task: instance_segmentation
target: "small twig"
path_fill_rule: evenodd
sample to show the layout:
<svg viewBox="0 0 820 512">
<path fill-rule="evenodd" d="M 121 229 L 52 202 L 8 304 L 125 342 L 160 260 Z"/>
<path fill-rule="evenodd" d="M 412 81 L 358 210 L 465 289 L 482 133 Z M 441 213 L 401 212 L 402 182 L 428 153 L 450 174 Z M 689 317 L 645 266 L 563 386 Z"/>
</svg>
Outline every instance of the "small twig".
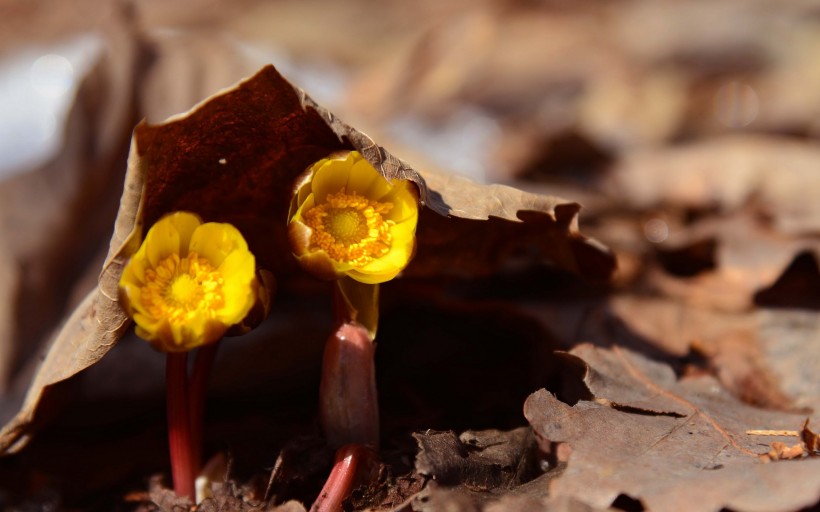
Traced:
<svg viewBox="0 0 820 512">
<path fill-rule="evenodd" d="M 789 430 L 748 430 L 745 432 L 747 435 L 766 436 L 776 436 L 795 437 L 799 437 L 801 433 L 799 431 Z"/>
<path fill-rule="evenodd" d="M 284 457 L 283 456 L 283 451 L 280 450 L 280 452 L 271 471 L 271 472 L 264 496 L 264 500 L 270 502 L 275 502 L 276 498 L 272 493 L 273 487 L 283 470 Z"/>
</svg>

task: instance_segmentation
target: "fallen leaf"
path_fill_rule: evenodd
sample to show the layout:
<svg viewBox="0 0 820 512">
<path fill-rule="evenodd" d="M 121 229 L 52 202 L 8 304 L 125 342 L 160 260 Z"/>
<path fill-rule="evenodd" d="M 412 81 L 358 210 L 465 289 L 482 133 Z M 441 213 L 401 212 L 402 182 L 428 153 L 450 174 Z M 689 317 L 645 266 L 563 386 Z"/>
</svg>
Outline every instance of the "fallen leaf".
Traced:
<svg viewBox="0 0 820 512">
<path fill-rule="evenodd" d="M 757 457 L 767 449 L 757 439 L 744 433 L 751 427 L 784 428 L 798 420 L 796 416 L 753 408 L 734 399 L 711 377 L 676 378 L 670 368 L 622 348 L 602 349 L 584 344 L 563 357 L 586 368 L 583 380 L 593 397 L 572 405 L 562 402 L 544 389 L 535 393 L 525 402 L 525 414 L 545 450 L 552 451 L 564 443 L 572 447 L 564 468 L 549 484 L 550 495 L 574 497 L 596 507 L 610 506 L 618 496 L 624 494 L 640 501 L 648 510 L 717 510 L 724 508 L 758 511 L 796 509 L 814 504 L 820 496 L 820 461 L 806 460 L 775 464 L 762 464 Z"/>
<path fill-rule="evenodd" d="M 762 357 L 769 372 L 774 378 L 778 387 L 792 402 L 795 407 L 820 411 L 820 354 L 815 348 L 820 330 L 820 319 L 815 311 L 790 309 L 762 309 L 754 315 L 758 329 L 757 340 L 762 352 Z"/>
<path fill-rule="evenodd" d="M 732 215 L 696 223 L 671 235 L 669 242 L 665 247 L 683 247 L 714 240 L 713 267 L 691 276 L 674 275 L 669 272 L 649 272 L 652 283 L 660 291 L 666 295 L 683 299 L 690 303 L 723 310 L 744 311 L 757 302 L 778 299 L 774 292 L 763 293 L 778 284 L 784 274 L 788 272 L 795 259 L 803 255 L 809 258 L 820 257 L 820 244 L 815 238 L 808 236 L 789 236 L 754 218 L 755 213 L 741 211 Z M 813 269 L 809 266 L 801 277 L 802 286 L 792 286 L 792 292 L 803 291 L 802 296 L 794 295 L 791 304 L 798 304 L 802 307 L 812 307 L 812 293 L 808 288 L 811 283 Z"/>
<path fill-rule="evenodd" d="M 418 257 L 408 270 L 410 276 L 415 268 L 455 273 L 492 271 L 512 249 L 520 249 L 524 239 L 535 248 L 536 259 L 549 259 L 567 268 L 594 278 L 607 278 L 614 268 L 614 258 L 604 246 L 577 233 L 578 205 L 555 198 L 537 196 L 501 186 L 482 186 L 433 174 L 420 173 L 388 153 L 366 135 L 351 128 L 286 81 L 271 65 L 234 87 L 216 94 L 187 113 L 159 125 L 139 124 L 134 131 L 124 190 L 109 253 L 100 276 L 99 286 L 73 314 L 55 340 L 28 393 L 22 409 L 0 433 L 0 453 L 21 448 L 44 389 L 92 365 L 110 349 L 128 328 L 128 320 L 117 301 L 117 285 L 122 268 L 141 241 L 143 226 L 150 226 L 166 213 L 179 210 L 193 211 L 208 221 L 231 222 L 242 231 L 261 268 L 272 271 L 280 282 L 301 278 L 291 255 L 285 231 L 293 181 L 308 165 L 337 150 L 356 148 L 389 179 L 410 179 L 419 186 L 424 211 L 418 236 Z M 458 268 L 467 249 L 464 242 L 482 237 L 486 226 L 489 239 L 494 245 L 474 254 L 471 267 Z"/>
<path fill-rule="evenodd" d="M 474 491 L 464 487 L 449 487 L 430 481 L 426 487 L 402 505 L 391 509 L 397 512 L 411 511 L 418 512 L 437 512 L 443 510 L 457 512 L 595 512 L 620 509 L 594 507 L 576 498 L 564 496 L 556 497 L 549 497 L 544 489 L 547 485 L 539 479 L 512 489 L 506 489 L 498 493 L 493 493 Z"/>
<path fill-rule="evenodd" d="M 593 507 L 577 499 L 568 497 L 544 498 L 539 499 L 519 494 L 511 493 L 501 497 L 499 500 L 489 503 L 483 508 L 484 512 L 533 512 L 537 511 L 552 512 L 599 512 L 605 510 L 619 510 L 608 508 L 605 509 Z"/>
<path fill-rule="evenodd" d="M 537 470 L 534 466 L 533 439 L 529 428 L 520 428 L 509 432 L 491 431 L 467 431 L 457 437 L 453 431 L 414 433 L 419 449 L 415 464 L 417 472 L 432 479 L 441 485 L 450 486 L 463 486 L 476 491 L 487 491 L 499 488 L 510 488 L 529 480 Z"/>
<path fill-rule="evenodd" d="M 772 310 L 738 312 L 714 310 L 671 298 L 616 295 L 607 302 L 615 320 L 623 323 L 624 330 L 610 337 L 611 344 L 628 345 L 628 336 L 635 336 L 677 358 L 685 358 L 691 354 L 705 359 L 703 366 L 714 373 L 724 387 L 745 402 L 770 408 L 785 409 L 811 406 L 818 380 L 813 375 L 817 362 L 810 356 L 813 333 L 810 325 L 800 328 L 810 314 L 792 311 Z M 785 323 L 790 326 L 786 334 L 780 326 Z"/>
</svg>

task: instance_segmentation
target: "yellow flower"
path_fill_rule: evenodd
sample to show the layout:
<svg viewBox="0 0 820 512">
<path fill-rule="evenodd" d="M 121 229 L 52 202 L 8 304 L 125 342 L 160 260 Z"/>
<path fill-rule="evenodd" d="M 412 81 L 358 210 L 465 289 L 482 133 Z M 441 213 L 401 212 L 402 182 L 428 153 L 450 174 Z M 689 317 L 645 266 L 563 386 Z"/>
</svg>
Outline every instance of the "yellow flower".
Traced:
<svg viewBox="0 0 820 512">
<path fill-rule="evenodd" d="M 233 225 L 221 223 L 203 223 L 196 215 L 185 212 L 177 212 L 164 217 L 151 228 L 139 249 L 126 265 L 119 283 L 122 301 L 126 310 L 136 323 L 136 333 L 159 349 L 168 352 L 185 352 L 202 345 L 218 341 L 229 327 L 242 321 L 254 305 L 257 287 L 254 258 L 240 232 Z"/>
<path fill-rule="evenodd" d="M 390 280 L 406 267 L 413 255 L 415 244 L 415 231 L 418 217 L 417 194 L 414 184 L 406 180 L 388 181 L 355 150 L 320 160 L 311 167 L 298 187 L 291 206 L 289 226 L 289 236 L 294 253 L 302 266 L 320 278 L 335 279 L 346 275 L 360 283 L 375 284 Z"/>
</svg>

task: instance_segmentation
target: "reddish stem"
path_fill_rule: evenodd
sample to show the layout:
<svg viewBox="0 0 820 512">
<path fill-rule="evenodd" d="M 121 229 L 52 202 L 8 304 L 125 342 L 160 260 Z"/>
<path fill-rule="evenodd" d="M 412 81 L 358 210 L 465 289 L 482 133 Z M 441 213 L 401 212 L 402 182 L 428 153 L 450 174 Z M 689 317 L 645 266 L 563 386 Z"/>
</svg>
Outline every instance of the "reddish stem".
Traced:
<svg viewBox="0 0 820 512">
<path fill-rule="evenodd" d="M 188 402 L 187 361 L 188 353 L 168 353 L 166 361 L 166 394 L 169 448 L 171 461 L 174 489 L 177 495 L 194 499 L 194 482 L 195 476 L 191 440 L 190 417 Z"/>
<path fill-rule="evenodd" d="M 367 461 L 371 454 L 369 450 L 360 444 L 349 444 L 343 446 L 336 451 L 335 462 L 330 475 L 317 499 L 311 507 L 310 512 L 338 512 L 342 510 L 342 504 L 344 500 L 352 491 L 357 471 Z"/>
<path fill-rule="evenodd" d="M 194 362 L 190 383 L 189 393 L 190 421 L 191 428 L 190 433 L 192 452 L 192 466 L 196 476 L 202 468 L 203 435 L 204 413 L 208 383 L 220 341 L 203 346 L 199 349 Z"/>
</svg>

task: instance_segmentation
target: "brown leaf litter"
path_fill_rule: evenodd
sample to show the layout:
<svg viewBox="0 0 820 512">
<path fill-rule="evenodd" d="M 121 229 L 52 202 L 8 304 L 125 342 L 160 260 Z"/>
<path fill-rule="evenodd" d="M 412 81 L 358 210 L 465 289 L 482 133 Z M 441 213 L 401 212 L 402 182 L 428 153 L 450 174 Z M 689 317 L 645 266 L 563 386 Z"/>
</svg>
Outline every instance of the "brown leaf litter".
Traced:
<svg viewBox="0 0 820 512">
<path fill-rule="evenodd" d="M 745 405 L 726 393 L 712 377 L 704 376 L 677 379 L 669 367 L 622 348 L 601 349 L 581 344 L 566 356 L 567 362 L 584 368 L 584 381 L 592 396 L 570 406 L 544 390 L 534 393 L 525 403 L 525 412 L 544 450 L 553 453 L 566 443 L 572 448 L 563 471 L 549 483 L 550 496 L 570 496 L 597 507 L 609 506 L 620 494 L 626 494 L 653 510 L 716 510 L 727 508 L 746 510 L 796 509 L 816 503 L 820 488 L 820 459 L 793 461 L 788 464 L 761 464 L 758 456 L 768 450 L 754 436 L 745 435 L 749 426 L 764 424 L 774 428 L 787 426 L 801 420 L 792 414 L 767 411 Z M 794 478 L 794 472 L 800 472 L 802 478 Z"/>
</svg>

